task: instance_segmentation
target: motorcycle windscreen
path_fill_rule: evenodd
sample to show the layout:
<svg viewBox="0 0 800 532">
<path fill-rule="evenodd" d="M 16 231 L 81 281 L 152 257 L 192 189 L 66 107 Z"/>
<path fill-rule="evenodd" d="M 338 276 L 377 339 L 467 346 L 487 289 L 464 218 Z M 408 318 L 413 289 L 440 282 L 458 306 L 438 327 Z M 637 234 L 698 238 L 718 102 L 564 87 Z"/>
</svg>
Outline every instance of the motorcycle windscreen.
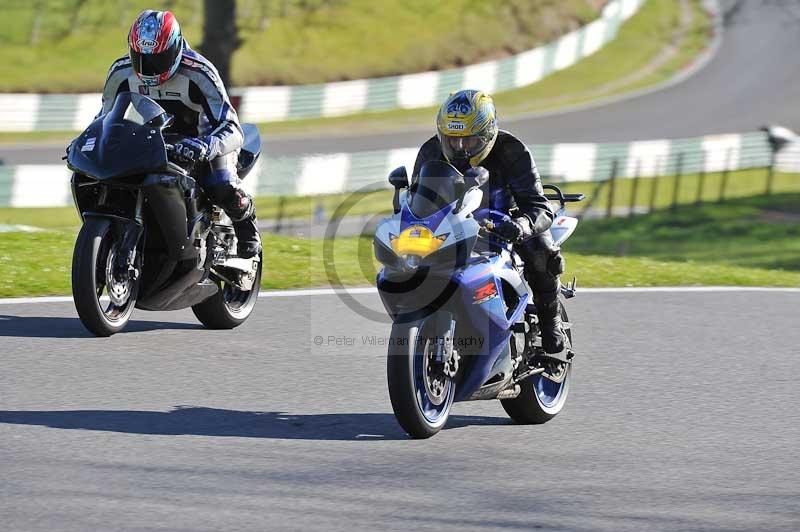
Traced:
<svg viewBox="0 0 800 532">
<path fill-rule="evenodd" d="M 68 158 L 68 165 L 72 170 L 100 180 L 120 178 L 166 170 L 167 166 L 167 153 L 161 130 L 168 120 L 168 116 L 162 107 L 152 100 L 142 95 L 123 91 L 117 97 L 111 109 L 107 114 L 96 119 L 72 144 Z"/>
<path fill-rule="evenodd" d="M 461 173 L 451 165 L 443 161 L 429 161 L 421 167 L 419 175 L 412 186 L 412 192 L 408 202 L 409 208 L 414 216 L 420 219 L 429 217 L 460 198 L 464 191 L 464 179 Z"/>
</svg>

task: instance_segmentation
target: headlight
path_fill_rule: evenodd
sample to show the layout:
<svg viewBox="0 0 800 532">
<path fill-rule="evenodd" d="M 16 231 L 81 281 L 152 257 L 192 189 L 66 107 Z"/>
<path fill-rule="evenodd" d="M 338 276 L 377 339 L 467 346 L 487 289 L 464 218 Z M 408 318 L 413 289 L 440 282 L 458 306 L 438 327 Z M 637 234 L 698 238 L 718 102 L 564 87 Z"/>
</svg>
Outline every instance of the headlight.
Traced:
<svg viewBox="0 0 800 532">
<path fill-rule="evenodd" d="M 432 231 L 427 227 L 419 225 L 414 225 L 401 232 L 399 236 L 393 238 L 390 234 L 391 245 L 396 254 L 402 257 L 417 256 L 418 259 L 423 258 L 438 250 L 447 238 L 448 234 L 434 236 Z"/>
</svg>

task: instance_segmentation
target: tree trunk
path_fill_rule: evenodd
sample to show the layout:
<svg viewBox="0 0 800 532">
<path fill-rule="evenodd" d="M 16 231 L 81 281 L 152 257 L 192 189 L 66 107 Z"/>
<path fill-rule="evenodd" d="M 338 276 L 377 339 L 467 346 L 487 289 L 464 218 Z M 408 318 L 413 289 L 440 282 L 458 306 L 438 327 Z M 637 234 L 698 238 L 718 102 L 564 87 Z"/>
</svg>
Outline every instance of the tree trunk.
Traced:
<svg viewBox="0 0 800 532">
<path fill-rule="evenodd" d="M 230 77 L 230 71 L 232 55 L 241 43 L 239 39 L 236 23 L 236 0 L 204 0 L 204 15 L 203 42 L 200 48 L 202 53 L 215 65 L 225 85 L 229 85 Z"/>
</svg>

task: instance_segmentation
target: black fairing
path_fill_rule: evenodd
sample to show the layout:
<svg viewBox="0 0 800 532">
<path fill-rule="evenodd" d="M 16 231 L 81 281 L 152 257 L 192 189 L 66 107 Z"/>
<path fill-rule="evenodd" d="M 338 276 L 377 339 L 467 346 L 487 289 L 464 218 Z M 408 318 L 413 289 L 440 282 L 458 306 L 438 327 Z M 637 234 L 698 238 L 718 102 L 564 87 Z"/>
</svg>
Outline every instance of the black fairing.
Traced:
<svg viewBox="0 0 800 532">
<path fill-rule="evenodd" d="M 261 140 L 258 128 L 252 124 L 242 124 L 242 128 L 244 136 L 244 142 L 239 154 L 237 173 L 239 178 L 242 179 L 252 170 L 261 154 Z"/>
<path fill-rule="evenodd" d="M 111 111 L 107 114 L 96 119 L 70 146 L 67 162 L 71 170 L 98 180 L 118 179 L 138 175 L 166 170 L 168 165 L 167 151 L 161 130 L 168 118 L 163 108 L 148 98 L 134 93 L 126 92 L 119 94 Z"/>
</svg>

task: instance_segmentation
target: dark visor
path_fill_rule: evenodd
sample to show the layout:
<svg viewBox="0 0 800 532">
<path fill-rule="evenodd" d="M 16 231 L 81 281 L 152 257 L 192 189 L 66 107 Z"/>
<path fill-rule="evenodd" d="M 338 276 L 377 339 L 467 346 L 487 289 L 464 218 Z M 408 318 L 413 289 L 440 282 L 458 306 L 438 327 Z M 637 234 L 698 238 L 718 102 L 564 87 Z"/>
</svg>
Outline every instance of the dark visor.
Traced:
<svg viewBox="0 0 800 532">
<path fill-rule="evenodd" d="M 180 47 L 173 47 L 165 51 L 157 54 L 144 54 L 130 49 L 130 57 L 134 71 L 143 76 L 155 76 L 163 74 L 169 71 L 174 65 L 180 52 Z"/>
<path fill-rule="evenodd" d="M 443 146 L 445 154 L 449 156 L 464 157 L 471 157 L 476 155 L 482 151 L 486 146 L 486 142 L 483 138 L 476 136 L 461 137 L 443 136 Z"/>
</svg>

